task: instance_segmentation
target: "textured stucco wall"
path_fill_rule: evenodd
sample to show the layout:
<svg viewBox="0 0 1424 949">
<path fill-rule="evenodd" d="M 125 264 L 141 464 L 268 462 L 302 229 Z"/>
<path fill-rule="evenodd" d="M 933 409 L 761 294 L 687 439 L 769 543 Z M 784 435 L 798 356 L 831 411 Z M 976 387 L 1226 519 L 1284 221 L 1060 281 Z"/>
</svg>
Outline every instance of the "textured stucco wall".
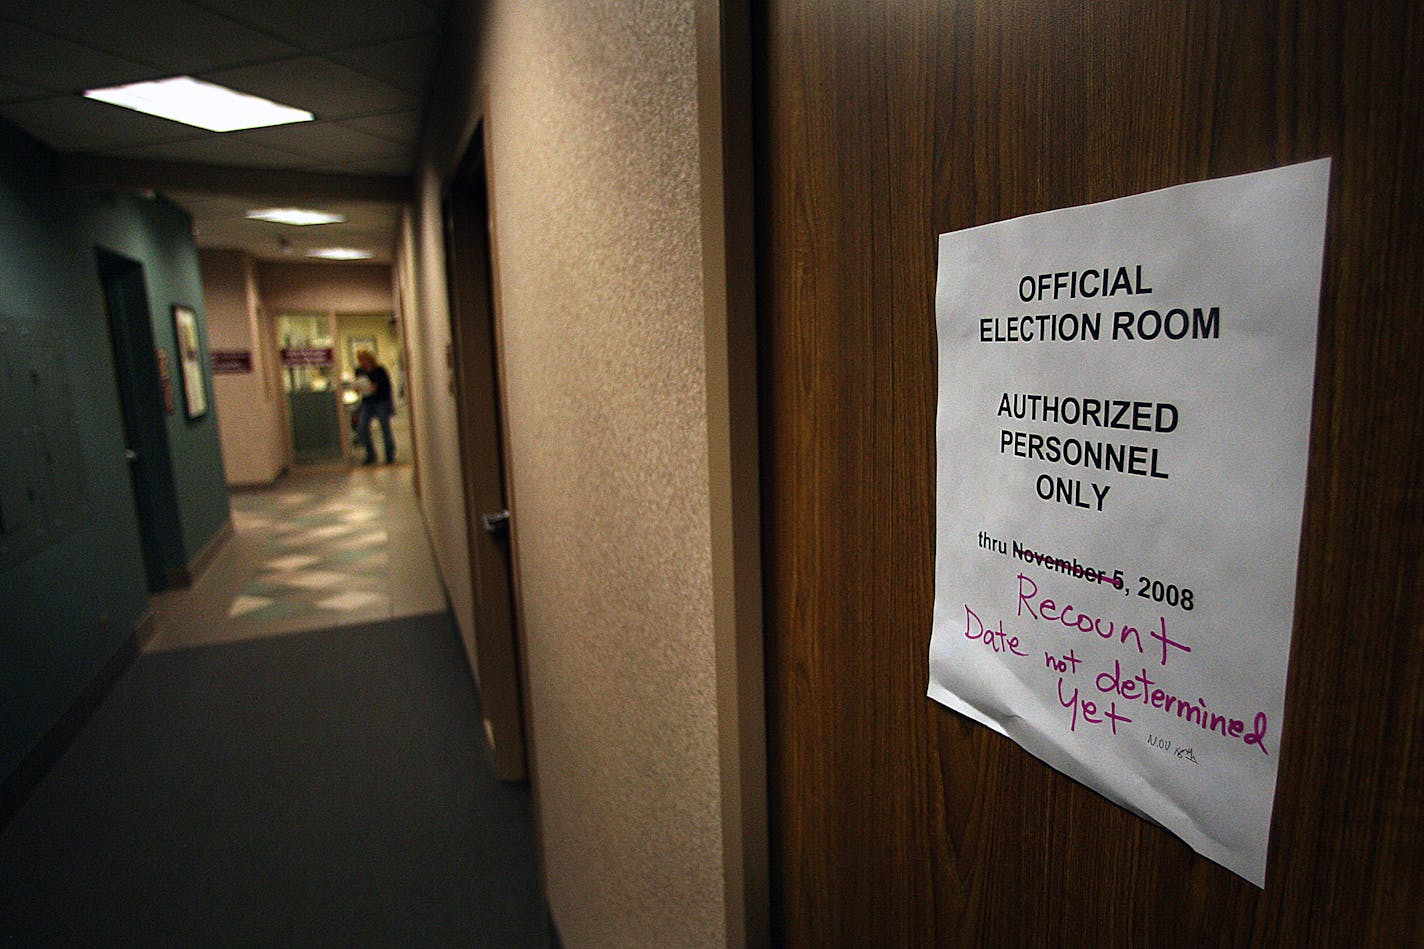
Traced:
<svg viewBox="0 0 1424 949">
<path fill-rule="evenodd" d="M 491 146 L 513 458 L 540 798 L 550 900 L 568 946 L 714 945 L 721 942 L 721 839 L 710 582 L 693 9 L 690 3 L 608 1 L 596 3 L 498 3 L 490 27 Z"/>
<path fill-rule="evenodd" d="M 712 608 L 694 14 L 692 2 L 607 0 L 497 0 L 487 5 L 479 45 L 471 41 L 467 60 L 480 65 L 429 131 L 427 168 L 446 176 L 488 93 L 487 113 L 508 425 L 540 819 L 551 909 L 567 947 L 714 946 L 726 944 Z M 422 312 L 422 361 L 434 369 L 447 334 L 440 259 L 422 253 L 414 280 Z M 437 242 L 438 182 L 427 179 L 414 241 L 423 249 Z M 442 384 L 427 378 L 423 393 L 434 407 L 427 438 L 454 422 L 444 414 Z M 458 467 L 421 454 L 434 487 L 458 485 Z M 454 502 L 431 492 L 426 504 L 440 509 Z"/>
<path fill-rule="evenodd" d="M 447 352 L 451 339 L 445 271 L 439 180 L 428 171 L 417 180 L 417 204 L 403 224 L 398 284 L 401 288 L 401 315 L 406 327 L 408 368 L 413 396 L 411 400 L 420 498 L 436 561 L 473 668 L 477 658 L 474 639 L 472 579 L 459 453 L 459 431 Z"/>
</svg>

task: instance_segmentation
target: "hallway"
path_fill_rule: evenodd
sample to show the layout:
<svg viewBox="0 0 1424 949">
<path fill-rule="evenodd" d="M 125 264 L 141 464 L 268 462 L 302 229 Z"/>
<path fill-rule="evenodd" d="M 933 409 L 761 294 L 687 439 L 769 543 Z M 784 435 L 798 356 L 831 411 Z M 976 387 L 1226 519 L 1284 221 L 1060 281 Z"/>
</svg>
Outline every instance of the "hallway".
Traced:
<svg viewBox="0 0 1424 949">
<path fill-rule="evenodd" d="M 529 791 L 493 779 L 479 707 L 460 642 L 445 607 L 413 498 L 409 467 L 292 475 L 270 491 L 240 493 L 233 498 L 235 534 L 195 588 L 155 597 L 158 632 L 0 838 L 0 945 L 393 945 L 548 946 L 549 932 L 539 892 Z"/>
</svg>

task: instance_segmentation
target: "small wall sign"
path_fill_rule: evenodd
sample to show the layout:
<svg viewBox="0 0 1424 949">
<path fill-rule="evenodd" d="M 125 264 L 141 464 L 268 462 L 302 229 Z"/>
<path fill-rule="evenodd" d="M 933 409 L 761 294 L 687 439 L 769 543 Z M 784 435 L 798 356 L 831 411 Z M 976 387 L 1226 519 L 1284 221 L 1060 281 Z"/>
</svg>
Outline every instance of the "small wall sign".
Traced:
<svg viewBox="0 0 1424 949">
<path fill-rule="evenodd" d="M 252 372 L 252 354 L 250 350 L 211 350 L 210 355 L 210 365 L 213 373 L 230 374 L 248 373 Z"/>
<path fill-rule="evenodd" d="M 328 367 L 333 365 L 335 361 L 335 349 L 331 347 L 291 347 L 280 350 L 280 356 L 283 367 L 289 368 L 296 367 Z"/>
</svg>

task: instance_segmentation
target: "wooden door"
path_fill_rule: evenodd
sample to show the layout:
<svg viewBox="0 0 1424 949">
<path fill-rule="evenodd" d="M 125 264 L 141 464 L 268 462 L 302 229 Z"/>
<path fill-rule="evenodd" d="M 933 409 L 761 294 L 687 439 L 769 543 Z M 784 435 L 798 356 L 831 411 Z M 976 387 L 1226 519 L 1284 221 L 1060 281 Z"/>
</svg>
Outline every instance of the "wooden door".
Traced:
<svg viewBox="0 0 1424 949">
<path fill-rule="evenodd" d="M 1424 945 L 1424 342 L 1424 101 L 1424 19 L 1419 3 L 1129 3 L 769 0 L 755 22 L 763 475 L 773 928 L 785 946 L 1239 946 Z M 933 590 L 936 238 L 942 231 L 1334 155 L 1308 485 L 1286 713 L 1266 888 L 1261 891 L 999 736 L 925 698 Z"/>
<path fill-rule="evenodd" d="M 497 776 L 505 780 L 523 780 L 527 775 L 515 589 L 511 552 L 513 525 L 504 458 L 506 454 L 502 413 L 488 190 L 482 131 L 477 131 L 447 196 L 445 205 L 448 279 L 460 444 L 474 600 L 474 664 Z"/>
</svg>

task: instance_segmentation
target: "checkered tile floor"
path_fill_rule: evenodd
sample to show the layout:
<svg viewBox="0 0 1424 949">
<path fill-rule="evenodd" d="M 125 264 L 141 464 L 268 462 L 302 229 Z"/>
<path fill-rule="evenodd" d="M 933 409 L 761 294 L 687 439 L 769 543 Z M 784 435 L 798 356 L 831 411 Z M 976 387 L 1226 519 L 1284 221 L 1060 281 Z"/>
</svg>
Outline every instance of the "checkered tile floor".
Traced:
<svg viewBox="0 0 1424 949">
<path fill-rule="evenodd" d="M 388 534 L 382 525 L 385 515 L 385 494 L 374 489 L 357 487 L 337 497 L 298 491 L 279 491 L 235 495 L 232 504 L 235 530 L 260 533 L 265 539 L 257 560 L 257 572 L 244 582 L 226 611 L 229 619 L 272 620 L 315 611 L 345 612 L 390 608 Z"/>
<path fill-rule="evenodd" d="M 273 488 L 230 494 L 233 532 L 211 564 L 192 587 L 167 590 L 150 597 L 157 631 L 146 649 L 155 650 L 185 648 L 320 629 L 330 629 L 398 617 L 445 612 L 449 607 L 429 545 L 414 488 L 413 469 L 407 465 L 295 470 Z"/>
</svg>

